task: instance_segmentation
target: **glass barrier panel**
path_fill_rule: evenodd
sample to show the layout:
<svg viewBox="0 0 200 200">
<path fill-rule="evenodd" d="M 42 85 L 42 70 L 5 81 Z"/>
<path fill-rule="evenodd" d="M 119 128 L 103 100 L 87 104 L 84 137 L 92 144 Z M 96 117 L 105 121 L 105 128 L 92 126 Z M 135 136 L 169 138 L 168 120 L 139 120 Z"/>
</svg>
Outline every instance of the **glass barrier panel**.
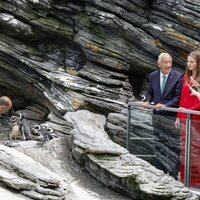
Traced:
<svg viewBox="0 0 200 200">
<path fill-rule="evenodd" d="M 175 128 L 176 113 L 168 112 L 164 111 L 160 111 L 159 115 L 154 114 L 150 111 L 146 109 L 140 108 L 135 108 L 131 107 L 130 132 L 130 139 L 129 152 L 147 161 L 153 165 L 157 168 L 164 171 L 166 173 L 168 173 L 176 179 L 178 179 L 179 175 L 180 167 L 180 129 Z"/>
<path fill-rule="evenodd" d="M 172 116 L 176 114 L 177 113 L 173 113 L 162 111 L 160 111 L 162 115 L 158 114 L 160 115 L 153 114 L 152 117 L 154 133 L 155 143 L 155 148 L 156 160 L 155 167 L 164 171 L 164 172 L 169 174 L 176 179 L 178 179 L 178 177 L 180 169 L 180 129 L 175 128 L 175 124 L 176 116 Z"/>
<path fill-rule="evenodd" d="M 131 107 L 130 126 L 130 136 L 129 149 L 130 153 L 131 153 L 153 164 L 155 159 L 154 150 L 154 139 L 153 134 L 152 121 L 151 112 L 147 110 L 145 110 L 141 108 L 135 108 Z"/>
</svg>

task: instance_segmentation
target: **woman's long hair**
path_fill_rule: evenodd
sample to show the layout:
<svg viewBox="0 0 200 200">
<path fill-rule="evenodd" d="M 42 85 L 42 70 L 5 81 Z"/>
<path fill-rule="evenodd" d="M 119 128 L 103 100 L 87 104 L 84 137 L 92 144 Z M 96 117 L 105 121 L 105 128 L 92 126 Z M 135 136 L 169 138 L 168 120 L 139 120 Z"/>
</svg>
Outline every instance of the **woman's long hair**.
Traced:
<svg viewBox="0 0 200 200">
<path fill-rule="evenodd" d="M 191 52 L 188 57 L 190 57 L 194 58 L 197 63 L 197 72 L 195 77 L 193 77 L 195 81 L 200 82 L 200 50 L 196 50 L 192 52 Z M 191 72 L 188 68 L 187 66 L 186 70 L 186 74 L 187 82 L 190 82 L 190 76 L 192 75 Z"/>
</svg>

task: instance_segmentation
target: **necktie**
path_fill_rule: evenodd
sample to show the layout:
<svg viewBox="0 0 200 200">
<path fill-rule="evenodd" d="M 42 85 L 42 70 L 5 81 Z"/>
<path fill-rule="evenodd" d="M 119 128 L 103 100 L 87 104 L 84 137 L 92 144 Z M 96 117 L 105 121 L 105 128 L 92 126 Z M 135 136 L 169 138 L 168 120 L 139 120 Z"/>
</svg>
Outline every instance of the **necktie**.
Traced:
<svg viewBox="0 0 200 200">
<path fill-rule="evenodd" d="M 161 94 L 162 94 L 165 86 L 166 80 L 166 76 L 164 74 L 162 77 L 162 81 L 160 89 L 161 89 Z"/>
</svg>

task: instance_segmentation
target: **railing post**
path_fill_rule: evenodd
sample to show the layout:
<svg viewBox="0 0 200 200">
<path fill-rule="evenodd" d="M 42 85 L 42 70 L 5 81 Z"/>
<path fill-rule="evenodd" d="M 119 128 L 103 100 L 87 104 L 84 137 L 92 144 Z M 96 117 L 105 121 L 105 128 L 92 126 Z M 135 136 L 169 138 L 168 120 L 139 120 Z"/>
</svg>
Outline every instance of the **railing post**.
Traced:
<svg viewBox="0 0 200 200">
<path fill-rule="evenodd" d="M 127 150 L 129 150 L 130 144 L 130 128 L 131 114 L 131 105 L 128 104 L 128 108 L 127 119 L 127 133 L 126 142 L 126 146 Z"/>
<path fill-rule="evenodd" d="M 186 129 L 186 133 L 184 134 L 186 134 L 185 145 L 185 162 L 184 175 L 185 179 L 184 177 L 184 183 L 185 187 L 188 187 L 189 188 L 191 184 L 191 145 L 192 141 L 191 143 L 192 138 L 191 129 L 191 114 L 187 113 Z"/>
</svg>

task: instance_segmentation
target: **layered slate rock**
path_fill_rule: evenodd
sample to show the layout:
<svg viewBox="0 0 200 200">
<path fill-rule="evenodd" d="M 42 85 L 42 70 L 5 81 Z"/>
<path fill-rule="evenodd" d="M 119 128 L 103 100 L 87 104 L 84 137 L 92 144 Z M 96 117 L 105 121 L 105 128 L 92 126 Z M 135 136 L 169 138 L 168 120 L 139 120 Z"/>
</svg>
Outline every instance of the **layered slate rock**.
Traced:
<svg viewBox="0 0 200 200">
<path fill-rule="evenodd" d="M 0 2 L 0 45 L 1 49 L 0 56 L 0 67 L 1 93 L 11 96 L 17 109 L 21 107 L 23 101 L 25 106 L 35 103 L 44 106 L 47 110 L 52 111 L 59 115 L 63 115 L 67 112 L 82 109 L 86 109 L 107 115 L 111 112 L 120 112 L 126 103 L 134 100 L 134 94 L 138 94 L 147 87 L 143 85 L 146 74 L 155 69 L 158 54 L 163 51 L 170 52 L 174 59 L 174 66 L 182 71 L 186 55 L 199 45 L 198 28 L 198 20 L 194 20 L 199 8 L 197 3 L 190 4 L 186 1 L 152 1 L 146 0 L 122 1 L 90 1 L 86 0 L 76 1 L 59 1 L 43 0 L 33 1 L 29 0 L 13 2 L 6 0 Z"/>
<path fill-rule="evenodd" d="M 184 188 L 184 185 L 163 172 L 155 168 L 148 163 L 128 153 L 127 150 L 111 141 L 104 130 L 105 121 L 103 116 L 89 112 L 90 111 L 81 110 L 76 112 L 66 114 L 64 119 L 74 124 L 74 128 L 71 132 L 71 138 L 68 143 L 68 147 L 77 162 L 85 167 L 91 175 L 104 184 L 116 190 L 127 194 L 134 199 L 154 199 L 184 200 L 200 199 L 197 195 L 191 193 L 188 189 Z M 101 145 L 101 150 L 99 150 L 99 142 Z"/>
<path fill-rule="evenodd" d="M 50 110 L 54 109 L 62 113 L 79 109 L 86 108 L 107 114 L 112 111 L 120 112 L 117 104 L 110 108 L 111 101 L 108 105 L 108 100 L 116 100 L 126 103 L 134 99 L 132 92 L 140 93 L 137 77 L 142 84 L 146 74 L 156 68 L 156 60 L 159 53 L 163 51 L 170 52 L 174 59 L 174 64 L 176 68 L 184 70 L 184 63 L 186 55 L 199 46 L 198 28 L 198 20 L 194 20 L 198 9 L 198 4 L 194 3 L 191 5 L 186 1 L 143 1 L 139 0 L 122 2 L 83 0 L 78 2 L 70 1 L 66 2 L 61 0 L 57 2 L 48 0 L 13 2 L 4 0 L 0 3 L 1 49 L 1 83 L 7 94 L 20 97 L 25 101 L 30 100 L 43 105 Z M 78 69 L 80 73 L 75 73 Z M 76 96 L 75 100 L 71 96 Z"/>
<path fill-rule="evenodd" d="M 98 198 L 98 199 L 121 200 L 130 200 L 131 198 L 126 195 L 116 192 L 110 189 L 106 186 L 97 181 L 82 167 L 77 164 L 72 157 L 69 152 L 67 148 L 67 141 L 68 136 L 63 136 L 63 137 L 52 140 L 39 148 L 37 143 L 35 146 L 31 145 L 32 141 L 26 141 L 26 147 L 23 142 L 19 142 L 18 145 L 17 150 L 22 152 L 31 157 L 35 160 L 59 175 L 63 178 L 67 186 L 67 191 L 66 200 L 77 200 L 94 199 Z"/>
<path fill-rule="evenodd" d="M 65 124 L 63 117 L 67 112 L 72 112 L 83 109 L 102 114 L 108 119 L 106 129 L 114 141 L 121 145 L 125 145 L 126 132 L 124 112 L 129 101 L 134 101 L 142 93 L 146 91 L 147 85 L 146 81 L 148 73 L 157 68 L 157 57 L 160 52 L 169 52 L 173 58 L 174 68 L 184 72 L 187 54 L 198 48 L 200 40 L 199 35 L 199 5 L 198 1 L 180 0 L 134 0 L 130 1 L 94 0 L 67 1 L 63 0 L 56 1 L 50 0 L 25 0 L 21 1 L 1 0 L 0 6 L 0 95 L 7 95 L 12 99 L 14 111 L 24 111 L 30 120 L 35 120 L 53 127 L 59 133 L 68 135 L 72 127 Z M 144 129 L 151 132 L 152 127 L 141 125 L 132 130 Z M 173 139 L 165 137 L 164 139 L 173 143 Z M 160 161 L 165 162 L 165 158 Z"/>
<path fill-rule="evenodd" d="M 66 186 L 62 178 L 57 175 L 28 156 L 14 149 L 9 148 L 4 145 L 0 145 L 0 178 L 1 182 L 5 184 L 6 186 L 11 188 L 24 195 L 33 199 L 40 199 L 44 200 L 47 199 L 53 199 L 58 200 L 65 199 L 66 191 Z"/>
<path fill-rule="evenodd" d="M 127 135 L 127 123 L 128 119 L 127 114 L 128 110 L 122 110 L 121 113 L 109 113 L 107 120 L 106 126 L 106 130 L 112 140 L 121 145 L 128 148 L 131 153 L 140 157 L 147 161 L 153 165 L 157 165 L 161 166 L 163 171 L 168 172 L 174 177 L 177 178 L 178 172 L 180 168 L 180 133 L 179 129 L 175 129 L 174 126 L 175 118 L 171 117 L 160 117 L 160 122 L 163 121 L 162 127 L 165 128 L 158 130 L 160 134 L 154 135 L 153 131 L 152 120 L 152 110 L 147 109 L 132 107 L 131 110 L 129 130 L 129 136 Z M 130 139 L 127 142 L 127 136 Z M 139 104 L 143 104 L 140 101 Z"/>
</svg>

